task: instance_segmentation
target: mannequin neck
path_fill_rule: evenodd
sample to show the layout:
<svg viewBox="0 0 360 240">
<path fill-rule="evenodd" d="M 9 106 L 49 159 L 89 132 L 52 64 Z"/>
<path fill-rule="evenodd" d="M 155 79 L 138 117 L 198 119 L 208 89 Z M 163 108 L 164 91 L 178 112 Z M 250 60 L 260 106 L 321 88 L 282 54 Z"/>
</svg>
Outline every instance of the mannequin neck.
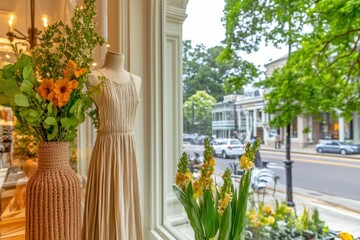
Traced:
<svg viewBox="0 0 360 240">
<path fill-rule="evenodd" d="M 125 55 L 121 53 L 117 53 L 107 52 L 104 64 L 102 68 L 106 68 L 110 70 L 118 72 L 122 72 L 125 71 L 124 65 L 125 59 Z"/>
</svg>

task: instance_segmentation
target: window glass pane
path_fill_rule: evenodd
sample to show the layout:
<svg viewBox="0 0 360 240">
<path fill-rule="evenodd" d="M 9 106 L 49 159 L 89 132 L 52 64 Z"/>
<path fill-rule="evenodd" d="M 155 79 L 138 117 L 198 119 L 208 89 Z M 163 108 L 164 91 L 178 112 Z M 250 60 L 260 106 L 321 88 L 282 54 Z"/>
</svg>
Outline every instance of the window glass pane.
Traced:
<svg viewBox="0 0 360 240">
<path fill-rule="evenodd" d="M 292 121 L 291 126 L 291 137 L 293 138 L 297 138 L 298 136 L 298 130 L 297 121 L 298 119 L 296 118 Z"/>
</svg>

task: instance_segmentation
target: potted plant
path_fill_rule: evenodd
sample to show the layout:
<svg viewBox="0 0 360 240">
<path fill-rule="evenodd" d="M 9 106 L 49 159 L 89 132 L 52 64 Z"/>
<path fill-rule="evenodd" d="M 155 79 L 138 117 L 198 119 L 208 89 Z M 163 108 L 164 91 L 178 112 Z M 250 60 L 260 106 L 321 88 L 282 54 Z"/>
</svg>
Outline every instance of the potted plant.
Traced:
<svg viewBox="0 0 360 240">
<path fill-rule="evenodd" d="M 208 139 L 205 140 L 204 162 L 200 170 L 200 174 L 197 179 L 189 172 L 187 155 L 185 152 L 180 159 L 176 176 L 176 183 L 173 187 L 176 195 L 183 206 L 190 222 L 190 224 L 194 231 L 196 240 L 205 240 L 209 239 L 228 240 L 228 239 L 237 240 L 243 239 L 244 235 L 245 224 L 247 204 L 251 177 L 251 170 L 254 166 L 255 156 L 261 142 L 258 138 L 252 146 L 249 142 L 245 148 L 245 154 L 239 159 L 240 167 L 243 172 L 239 186 L 235 189 L 231 177 L 231 170 L 228 168 L 224 173 L 222 177 L 223 183 L 221 187 L 215 186 L 213 178 L 214 168 L 216 163 L 213 154 L 213 149 Z"/>
</svg>

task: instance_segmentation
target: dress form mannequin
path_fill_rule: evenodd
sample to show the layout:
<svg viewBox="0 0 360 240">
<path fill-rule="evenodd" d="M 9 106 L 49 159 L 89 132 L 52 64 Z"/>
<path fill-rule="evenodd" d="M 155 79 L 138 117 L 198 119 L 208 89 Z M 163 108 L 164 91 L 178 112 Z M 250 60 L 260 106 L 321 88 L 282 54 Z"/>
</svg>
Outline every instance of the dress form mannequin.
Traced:
<svg viewBox="0 0 360 240">
<path fill-rule="evenodd" d="M 142 240 L 142 228 L 139 185 L 137 168 L 136 145 L 133 133 L 136 114 L 140 101 L 139 94 L 141 83 L 141 78 L 123 69 L 125 58 L 123 54 L 107 52 L 104 65 L 99 69 L 92 72 L 87 83 L 88 86 L 98 86 L 101 82 L 98 77 L 104 77 L 104 87 L 100 89 L 100 94 L 93 96 L 98 112 L 98 122 L 97 137 L 92 152 L 88 170 L 88 176 L 85 196 L 82 240 Z"/>
<path fill-rule="evenodd" d="M 141 82 L 141 78 L 125 70 L 124 64 L 125 62 L 125 55 L 121 53 L 106 52 L 105 61 L 103 65 L 98 71 L 107 78 L 119 83 L 126 83 L 131 80 L 131 76 L 133 78 L 134 82 L 138 95 L 140 94 Z M 93 72 L 89 75 L 89 79 L 87 83 L 88 85 L 95 86 L 101 82 L 98 78 L 98 73 Z M 94 98 L 95 103 L 98 103 L 102 96 L 96 95 Z"/>
</svg>

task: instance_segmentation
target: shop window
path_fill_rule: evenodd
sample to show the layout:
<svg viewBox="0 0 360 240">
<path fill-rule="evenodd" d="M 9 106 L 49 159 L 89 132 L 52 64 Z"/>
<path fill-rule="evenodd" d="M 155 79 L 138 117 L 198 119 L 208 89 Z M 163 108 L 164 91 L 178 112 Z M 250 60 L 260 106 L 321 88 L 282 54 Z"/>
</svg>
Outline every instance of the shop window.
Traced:
<svg viewBox="0 0 360 240">
<path fill-rule="evenodd" d="M 293 119 L 293 120 L 291 124 L 291 137 L 294 138 L 298 138 L 298 129 L 297 118 Z"/>
<path fill-rule="evenodd" d="M 234 112 L 226 112 L 226 119 L 227 121 L 234 120 Z"/>
</svg>

